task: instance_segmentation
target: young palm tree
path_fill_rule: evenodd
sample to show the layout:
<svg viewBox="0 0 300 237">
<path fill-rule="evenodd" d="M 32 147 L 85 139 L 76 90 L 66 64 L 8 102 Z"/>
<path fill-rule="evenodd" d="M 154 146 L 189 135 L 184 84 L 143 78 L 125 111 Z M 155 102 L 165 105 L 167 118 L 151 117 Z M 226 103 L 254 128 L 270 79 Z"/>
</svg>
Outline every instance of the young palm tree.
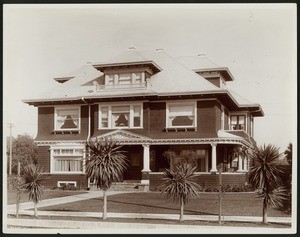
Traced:
<svg viewBox="0 0 300 237">
<path fill-rule="evenodd" d="M 40 200 L 42 200 L 44 194 L 44 190 L 42 185 L 41 182 L 45 179 L 43 176 L 43 172 L 41 168 L 33 164 L 28 164 L 30 165 L 25 166 L 23 175 L 24 181 L 23 187 L 24 187 L 26 192 L 28 193 L 29 199 L 33 201 L 34 203 L 34 216 L 36 217 L 38 216 L 37 211 L 37 205 Z"/>
<path fill-rule="evenodd" d="M 197 168 L 193 163 L 184 161 L 177 164 L 174 170 L 168 169 L 164 172 L 165 178 L 165 182 L 158 188 L 162 190 L 161 193 L 166 195 L 166 197 L 174 202 L 180 202 L 180 221 L 183 221 L 184 209 L 184 205 L 188 203 L 189 199 L 198 196 L 198 192 L 202 188 L 196 182 L 192 181 L 192 178 L 195 177 L 195 172 Z"/>
<path fill-rule="evenodd" d="M 99 140 L 90 140 L 86 143 L 90 153 L 87 159 L 86 166 L 86 172 L 91 182 L 95 182 L 98 188 L 104 191 L 103 192 L 104 203 L 103 206 L 103 219 L 107 218 L 107 191 L 110 187 L 113 182 L 121 181 L 123 174 L 127 167 L 127 161 L 123 151 L 119 150 L 122 148 L 116 142 L 108 139 L 103 140 Z"/>
<path fill-rule="evenodd" d="M 267 225 L 267 210 L 269 204 L 274 207 L 278 207 L 283 205 L 283 201 L 285 198 L 285 190 L 281 186 L 280 174 L 282 171 L 276 167 L 275 163 L 279 159 L 282 154 L 279 153 L 279 149 L 272 145 L 263 146 L 263 147 L 254 147 L 250 153 L 250 157 L 252 160 L 252 165 L 249 172 L 249 181 L 258 191 L 258 195 L 263 201 L 263 223 Z"/>
</svg>

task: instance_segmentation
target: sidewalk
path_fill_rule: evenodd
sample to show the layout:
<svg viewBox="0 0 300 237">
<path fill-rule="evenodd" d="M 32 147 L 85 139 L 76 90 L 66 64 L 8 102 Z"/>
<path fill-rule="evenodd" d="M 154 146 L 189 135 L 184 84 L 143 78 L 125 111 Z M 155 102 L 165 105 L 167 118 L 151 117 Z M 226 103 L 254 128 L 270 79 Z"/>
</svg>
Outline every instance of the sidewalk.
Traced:
<svg viewBox="0 0 300 237">
<path fill-rule="evenodd" d="M 94 191 L 86 193 L 70 196 L 68 196 L 56 198 L 42 200 L 38 205 L 38 208 L 47 206 L 63 204 L 68 203 L 85 200 L 89 199 L 98 198 L 103 196 L 103 191 Z M 34 206 L 33 202 L 27 202 L 23 203 L 20 203 L 20 210 L 32 209 Z M 110 191 L 106 193 L 108 196 L 117 194 L 124 193 L 124 191 Z M 16 204 L 10 204 L 12 205 L 8 205 L 8 212 L 17 210 L 16 209 Z M 127 193 L 130 192 L 129 190 Z M 136 191 L 131 191 L 134 192 Z"/>
<path fill-rule="evenodd" d="M 11 228 L 5 230 L 5 233 L 32 233 L 61 234 L 130 234 L 203 234 L 238 234 L 245 233 L 245 227 L 233 226 L 235 227 L 227 226 L 206 226 L 190 225 L 168 224 L 155 224 L 133 223 L 86 221 L 75 221 L 53 220 L 44 220 L 40 219 L 36 220 L 30 219 L 8 219 L 7 224 L 11 226 L 16 226 L 23 227 L 20 229 Z M 246 227 L 246 234 L 291 234 L 295 233 L 295 230 L 288 228 L 275 228 L 264 226 L 259 227 Z M 31 229 L 23 229 L 28 227 Z"/>
<path fill-rule="evenodd" d="M 108 218 L 129 218 L 136 219 L 134 218 L 143 219 L 158 219 L 175 220 L 179 220 L 179 214 L 155 214 L 133 213 L 114 213 L 108 212 L 107 215 Z M 54 216 L 77 217 L 88 217 L 101 218 L 103 213 L 99 212 L 75 212 L 53 211 L 38 211 L 39 216 Z M 261 222 L 262 218 L 261 216 L 222 216 L 222 221 L 227 221 L 248 222 Z M 184 220 L 191 220 L 212 221 L 218 221 L 218 215 L 184 215 Z M 291 217 L 268 217 L 268 222 L 281 223 L 291 223 Z M 18 213 L 25 215 L 33 215 L 33 210 L 22 210 Z M 9 211 L 8 214 L 14 215 L 16 211 Z"/>
<path fill-rule="evenodd" d="M 102 197 L 104 193 L 101 191 L 94 191 L 86 193 L 57 198 L 43 200 L 38 204 L 38 208 L 48 206 L 61 204 Z M 179 216 L 178 214 L 157 214 L 135 213 L 114 213 L 108 212 L 107 215 L 108 218 L 129 218 L 136 219 L 134 218 L 143 219 L 159 219 L 174 220 L 178 220 Z M 39 216 L 53 216 L 76 217 L 87 217 L 102 218 L 102 212 L 75 212 L 53 211 L 38 211 Z M 261 222 L 262 216 L 222 216 L 222 221 L 253 222 Z M 23 222 L 25 226 L 29 223 L 46 223 L 51 220 L 33 219 L 22 219 L 8 218 L 8 225 L 15 225 L 12 223 L 20 223 L 21 227 Z M 214 221 L 218 221 L 218 215 L 185 215 L 183 219 L 188 220 Z M 29 209 L 33 209 L 34 207 L 32 202 L 27 202 L 25 203 L 21 203 L 20 208 L 20 214 L 33 216 L 33 210 L 27 210 Z M 291 217 L 268 217 L 268 222 L 281 223 L 291 223 Z M 15 203 L 12 205 L 8 205 L 7 214 L 15 215 L 16 207 Z M 110 191 L 106 194 L 113 195 L 123 193 L 125 191 Z M 65 228 L 69 228 L 67 223 Z M 61 220 L 57 222 L 66 222 Z M 49 228 L 50 225 L 44 226 Z M 94 225 L 92 221 L 90 225 Z M 126 191 L 127 193 L 132 191 Z M 16 222 L 17 219 L 20 222 Z M 79 222 L 74 221 L 78 224 Z M 58 224 L 53 224 L 56 226 Z M 70 228 L 73 226 L 71 224 Z"/>
</svg>

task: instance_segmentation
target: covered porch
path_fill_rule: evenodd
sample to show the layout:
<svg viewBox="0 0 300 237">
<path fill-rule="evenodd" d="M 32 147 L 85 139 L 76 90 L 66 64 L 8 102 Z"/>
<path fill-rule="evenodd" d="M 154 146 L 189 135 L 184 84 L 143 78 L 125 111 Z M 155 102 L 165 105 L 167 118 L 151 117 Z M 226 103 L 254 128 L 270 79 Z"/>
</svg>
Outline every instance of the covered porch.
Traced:
<svg viewBox="0 0 300 237">
<path fill-rule="evenodd" d="M 127 151 L 127 157 L 129 162 L 129 166 L 123 177 L 123 181 L 136 181 L 140 183 L 144 190 L 154 189 L 161 183 L 165 169 L 173 169 L 178 162 L 191 156 L 197 168 L 197 182 L 204 187 L 215 187 L 217 183 L 216 173 L 220 170 L 224 174 L 223 185 L 228 185 L 232 186 L 245 184 L 247 180 L 246 174 L 249 168 L 249 161 L 247 157 L 242 155 L 238 150 L 250 145 L 241 139 L 224 139 L 220 138 L 212 139 L 198 139 L 156 140 L 145 137 L 123 130 L 117 130 L 103 136 L 116 140 L 123 145 L 123 150 Z M 171 153 L 171 156 L 166 155 Z"/>
</svg>

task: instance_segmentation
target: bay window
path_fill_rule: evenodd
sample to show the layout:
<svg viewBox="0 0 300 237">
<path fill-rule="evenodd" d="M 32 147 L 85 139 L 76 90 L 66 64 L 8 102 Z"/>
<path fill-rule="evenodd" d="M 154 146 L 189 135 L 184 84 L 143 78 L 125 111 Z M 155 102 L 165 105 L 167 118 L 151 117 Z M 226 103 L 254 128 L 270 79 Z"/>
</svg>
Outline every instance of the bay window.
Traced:
<svg viewBox="0 0 300 237">
<path fill-rule="evenodd" d="M 142 126 L 142 104 L 120 105 L 115 104 L 117 105 L 108 105 L 102 106 L 104 105 L 99 105 L 99 129 L 104 128 L 141 128 Z"/>
<path fill-rule="evenodd" d="M 80 128 L 80 108 L 78 107 L 60 107 L 55 109 L 55 130 L 79 130 Z"/>
<path fill-rule="evenodd" d="M 168 103 L 167 105 L 166 120 L 166 126 L 167 128 L 186 127 L 196 127 L 196 104 L 197 103 L 194 102 L 190 103 Z"/>
</svg>

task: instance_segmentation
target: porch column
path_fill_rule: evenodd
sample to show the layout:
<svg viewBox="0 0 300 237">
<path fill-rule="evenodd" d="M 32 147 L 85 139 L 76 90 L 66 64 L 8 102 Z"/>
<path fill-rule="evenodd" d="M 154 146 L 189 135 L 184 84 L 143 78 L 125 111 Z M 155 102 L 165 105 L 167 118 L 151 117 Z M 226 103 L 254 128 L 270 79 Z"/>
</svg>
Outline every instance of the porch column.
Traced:
<svg viewBox="0 0 300 237">
<path fill-rule="evenodd" d="M 212 149 L 212 167 L 210 171 L 212 173 L 217 172 L 216 162 L 217 158 L 216 150 L 217 144 L 218 143 L 211 143 Z"/>
<path fill-rule="evenodd" d="M 151 171 L 150 168 L 150 148 L 149 144 L 143 144 L 143 168 L 142 172 L 147 172 Z"/>
<path fill-rule="evenodd" d="M 143 165 L 142 176 L 141 184 L 148 185 L 150 184 L 149 177 L 149 172 L 151 172 L 150 167 L 150 145 L 148 144 L 143 144 Z M 146 188 L 145 191 L 147 191 Z"/>
</svg>

